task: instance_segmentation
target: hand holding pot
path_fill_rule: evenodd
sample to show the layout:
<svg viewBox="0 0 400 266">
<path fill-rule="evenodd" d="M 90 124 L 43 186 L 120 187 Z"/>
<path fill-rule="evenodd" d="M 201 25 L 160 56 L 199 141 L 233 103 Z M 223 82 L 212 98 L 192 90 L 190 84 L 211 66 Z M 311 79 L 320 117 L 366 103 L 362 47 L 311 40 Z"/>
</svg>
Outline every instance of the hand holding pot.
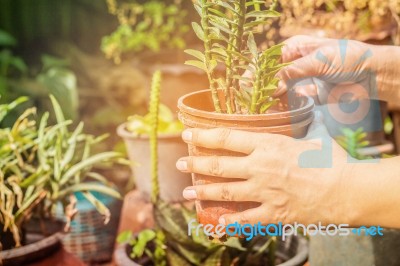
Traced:
<svg viewBox="0 0 400 266">
<path fill-rule="evenodd" d="M 280 83 L 279 89 L 276 94 L 279 95 L 286 91 L 288 88 L 295 87 L 298 92 L 309 96 L 313 96 L 317 103 L 333 103 L 338 101 L 342 96 L 346 95 L 355 99 L 366 98 L 382 99 L 388 101 L 400 100 L 399 79 L 400 71 L 398 67 L 395 67 L 400 57 L 400 48 L 393 46 L 381 46 L 371 45 L 357 41 L 349 40 L 339 40 L 306 36 L 295 36 L 285 41 L 285 45 L 282 51 L 282 62 L 292 62 L 292 64 L 281 70 L 277 75 L 282 79 Z"/>
<path fill-rule="evenodd" d="M 238 178 L 237 182 L 218 183 L 189 187 L 185 189 L 183 193 L 184 197 L 190 200 L 234 201 L 252 201 L 262 203 L 259 207 L 239 213 L 222 215 L 220 223 L 232 223 L 237 221 L 242 224 L 247 223 L 291 223 L 295 222 L 310 223 L 321 221 L 326 223 L 337 222 L 346 215 L 346 210 L 336 207 L 347 200 L 341 194 L 345 192 L 342 173 L 346 167 L 346 152 L 330 138 L 325 128 L 321 123 L 321 119 L 318 114 L 316 119 L 311 126 L 306 139 L 298 140 L 281 135 L 253 133 L 223 129 L 215 129 L 207 130 L 191 129 L 183 132 L 183 138 L 187 143 L 212 149 L 222 149 L 247 154 L 242 157 L 191 157 L 181 158 L 177 163 L 177 168 L 182 171 L 228 178 Z M 322 168 L 327 162 L 332 163 L 331 167 Z M 327 150 L 323 150 L 324 145 L 328 146 Z M 315 165 L 306 165 L 310 161 Z"/>
</svg>

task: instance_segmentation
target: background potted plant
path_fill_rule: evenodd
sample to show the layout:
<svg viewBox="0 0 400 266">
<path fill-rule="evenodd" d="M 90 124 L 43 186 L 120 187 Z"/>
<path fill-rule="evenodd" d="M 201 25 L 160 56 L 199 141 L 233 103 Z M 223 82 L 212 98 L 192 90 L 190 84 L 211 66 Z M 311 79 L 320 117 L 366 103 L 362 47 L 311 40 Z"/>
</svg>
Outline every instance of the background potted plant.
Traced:
<svg viewBox="0 0 400 266">
<path fill-rule="evenodd" d="M 60 235 L 52 236 L 50 241 L 40 238 L 44 241 L 33 243 L 27 231 L 33 218 L 37 218 L 39 223 L 34 230 L 42 229 L 41 235 L 54 234 L 54 226 L 45 225 L 50 221 L 57 203 L 62 203 L 66 219 L 65 229 L 69 228 L 71 220 L 76 213 L 74 192 L 80 191 L 96 208 L 104 216 L 106 223 L 110 218 L 110 212 L 90 191 L 94 191 L 114 197 L 119 198 L 119 193 L 110 187 L 105 178 L 91 170 L 95 164 L 106 162 L 112 163 L 122 159 L 119 153 L 111 152 L 92 154 L 92 148 L 105 137 L 96 137 L 82 133 L 84 123 L 80 123 L 72 132 L 70 128 L 72 121 L 65 119 L 60 107 L 54 97 L 50 96 L 54 109 L 54 113 L 57 123 L 49 124 L 49 113 L 44 113 L 37 124 L 35 117 L 35 108 L 30 108 L 20 115 L 11 127 L 0 128 L 0 184 L 1 203 L 0 218 L 2 251 L 1 256 L 4 265 L 22 264 L 39 257 L 48 255 L 48 243 L 55 245 L 59 242 Z M 20 98 L 10 104 L 0 105 L 0 122 L 5 118 L 7 114 L 19 104 L 27 100 L 27 98 Z M 91 182 L 96 179 L 101 184 Z M 22 246 L 27 243 L 31 244 Z"/>
<path fill-rule="evenodd" d="M 135 235 L 130 231 L 122 232 L 118 238 L 119 245 L 115 253 L 115 260 L 118 265 L 128 266 L 141 265 L 205 265 L 209 266 L 224 265 L 273 265 L 285 262 L 281 265 L 303 265 L 307 257 L 308 250 L 306 240 L 302 238 L 294 237 L 286 242 L 279 241 L 276 237 L 257 237 L 250 241 L 233 237 L 225 239 L 224 243 L 216 239 L 212 241 L 203 233 L 196 234 L 195 228 L 190 236 L 187 231 L 189 221 L 196 216 L 192 204 L 187 205 L 166 203 L 160 197 L 160 189 L 158 165 L 158 137 L 159 99 L 160 87 L 158 81 L 159 73 L 155 73 L 155 83 L 152 87 L 149 118 L 151 128 L 150 132 L 151 154 L 151 183 L 152 187 L 151 198 L 155 222 L 155 229 L 146 229 Z"/>
<path fill-rule="evenodd" d="M 187 1 L 175 0 L 162 1 L 158 0 L 144 1 L 137 0 L 133 1 L 125 1 L 109 0 L 107 1 L 109 12 L 118 18 L 119 25 L 116 31 L 103 38 L 101 48 L 107 58 L 112 58 L 117 64 L 123 61 L 128 61 L 133 62 L 134 67 L 141 71 L 150 77 L 156 70 L 162 70 L 164 78 L 164 88 L 161 95 L 162 102 L 175 112 L 176 108 L 176 101 L 182 94 L 182 92 L 187 93 L 201 89 L 207 84 L 207 78 L 202 72 L 184 65 L 185 57 L 183 50 L 188 44 L 197 45 L 189 32 L 190 27 L 187 19 L 190 14 L 188 7 L 191 3 Z M 187 84 L 192 84 L 192 86 L 187 86 Z"/>
<path fill-rule="evenodd" d="M 300 34 L 312 35 L 321 37 L 342 38 L 346 38 L 377 43 L 388 43 L 395 25 L 392 18 L 391 6 L 398 1 L 388 0 L 362 0 L 358 1 L 346 0 L 333 1 L 329 0 L 315 1 L 281 0 L 280 3 L 282 10 L 282 16 L 280 20 L 280 33 L 282 37 L 289 37 Z"/>
<path fill-rule="evenodd" d="M 249 1 L 243 0 L 227 1 L 211 1 L 201 0 L 195 2 L 195 8 L 201 16 L 201 24 L 193 23 L 193 28 L 197 35 L 204 43 L 204 52 L 193 50 L 185 51 L 197 58 L 186 63 L 195 66 L 205 71 L 209 79 L 210 90 L 197 92 L 183 96 L 179 99 L 178 106 L 180 110 L 179 118 L 186 127 L 208 128 L 223 127 L 259 132 L 265 132 L 283 134 L 299 138 L 304 136 L 313 118 L 313 110 L 314 104 L 311 98 L 305 97 L 297 97 L 291 93 L 278 98 L 272 97 L 276 90 L 279 80 L 275 75 L 285 64 L 280 63 L 282 44 L 273 46 L 263 51 L 258 50 L 253 34 L 257 32 L 257 26 L 263 25 L 270 18 L 278 17 L 279 13 L 274 10 L 276 2 L 267 9 L 262 1 Z M 196 205 L 200 223 L 207 224 L 218 224 L 218 218 L 223 213 L 228 213 L 253 207 L 257 203 L 242 203 L 201 201 Z M 233 155 L 240 156 L 240 154 L 228 154 L 223 151 L 214 151 L 189 145 L 189 154 L 206 156 L 219 155 Z M 193 174 L 193 185 L 214 182 L 229 182 L 229 180 L 208 176 Z M 242 76 L 245 69 L 253 73 L 253 79 L 249 79 Z M 215 70 L 220 64 L 225 70 L 222 76 L 218 76 Z"/>
<path fill-rule="evenodd" d="M 190 180 L 187 175 L 178 171 L 174 165 L 175 161 L 181 157 L 187 155 L 187 148 L 181 139 L 181 133 L 183 126 L 174 116 L 170 109 L 164 105 L 160 105 L 158 119 L 158 153 L 160 156 L 159 164 L 160 172 L 160 196 L 163 200 L 171 202 L 183 201 L 182 193 L 183 189 L 190 184 Z M 144 116 L 135 115 L 130 117 L 127 122 L 118 127 L 118 135 L 124 139 L 130 159 L 136 163 L 131 167 L 135 175 L 135 182 L 137 189 L 144 193 L 145 196 L 148 200 L 151 193 L 151 171 L 150 136 L 153 121 L 152 114 L 149 113 Z M 157 71 L 153 76 L 152 91 L 161 86 L 161 72 Z"/>
</svg>

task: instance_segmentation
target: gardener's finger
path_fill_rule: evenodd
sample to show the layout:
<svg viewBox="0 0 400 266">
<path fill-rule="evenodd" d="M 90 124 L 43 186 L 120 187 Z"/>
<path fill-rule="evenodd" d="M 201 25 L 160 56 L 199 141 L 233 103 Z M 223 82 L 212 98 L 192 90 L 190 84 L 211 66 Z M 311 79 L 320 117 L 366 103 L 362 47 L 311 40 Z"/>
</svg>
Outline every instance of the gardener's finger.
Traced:
<svg viewBox="0 0 400 266">
<path fill-rule="evenodd" d="M 314 53 L 311 54 L 296 60 L 293 63 L 279 71 L 277 77 L 281 79 L 278 85 L 278 91 L 286 91 L 291 88 L 297 83 L 303 80 L 315 77 L 321 76 L 321 69 L 320 62 L 316 62 L 315 57 L 316 57 Z"/>
<path fill-rule="evenodd" d="M 285 46 L 282 49 L 282 61 L 284 63 L 293 61 L 308 55 L 313 52 L 320 47 L 332 41 L 332 39 L 322 38 L 303 35 L 298 35 L 290 38 L 284 41 Z"/>
<path fill-rule="evenodd" d="M 214 176 L 218 177 L 235 178 L 247 179 L 249 176 L 249 165 L 248 160 L 244 157 L 234 157 L 214 156 L 210 156 L 194 157 L 192 156 L 179 159 L 176 166 L 180 171 Z"/>
<path fill-rule="evenodd" d="M 194 200 L 217 201 L 229 201 L 233 202 L 238 201 L 242 202 L 247 201 L 252 201 L 256 202 L 260 200 L 257 193 L 248 193 L 251 189 L 249 183 L 245 181 L 239 182 L 232 182 L 218 183 L 203 185 L 194 186 L 186 188 L 183 192 L 183 197 L 189 200 Z"/>
<path fill-rule="evenodd" d="M 211 149 L 220 149 L 238 152 L 246 154 L 252 153 L 259 143 L 261 137 L 259 133 L 254 133 L 242 131 L 227 129 L 229 128 L 218 128 L 214 129 L 189 129 L 185 130 L 182 134 L 182 139 L 186 142 L 194 145 L 203 147 Z"/>
</svg>

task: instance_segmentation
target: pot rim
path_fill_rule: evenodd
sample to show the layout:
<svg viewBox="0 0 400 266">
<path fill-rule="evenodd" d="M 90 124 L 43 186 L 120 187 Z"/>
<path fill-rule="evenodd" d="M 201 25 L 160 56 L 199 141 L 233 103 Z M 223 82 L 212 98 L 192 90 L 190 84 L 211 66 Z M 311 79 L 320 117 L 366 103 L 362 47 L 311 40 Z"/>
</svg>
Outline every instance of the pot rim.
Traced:
<svg viewBox="0 0 400 266">
<path fill-rule="evenodd" d="M 142 135 L 135 136 L 126 129 L 126 127 L 127 123 L 125 122 L 117 127 L 117 135 L 125 139 L 143 140 L 147 140 L 147 141 L 151 138 L 147 135 L 141 134 Z M 160 139 L 164 140 L 171 139 L 181 138 L 181 133 L 161 133 L 160 135 L 159 133 L 157 138 Z"/>
<path fill-rule="evenodd" d="M 288 131 L 292 129 L 296 129 L 301 128 L 312 123 L 314 119 L 314 114 L 311 114 L 310 117 L 307 118 L 301 121 L 295 123 L 291 123 L 286 125 L 282 125 L 263 127 L 255 127 L 255 129 L 262 130 L 262 129 L 267 128 L 272 130 L 273 129 L 274 130 L 270 132 L 278 133 Z M 252 129 L 254 129 L 253 127 L 242 127 L 238 128 L 235 128 L 236 130 L 240 130 L 244 131 Z M 199 125 L 198 121 L 197 124 Z M 222 127 L 224 126 L 219 126 Z"/>
<path fill-rule="evenodd" d="M 272 113 L 260 114 L 231 114 L 211 112 L 198 109 L 189 106 L 183 103 L 186 99 L 197 94 L 206 93 L 211 93 L 211 90 L 202 90 L 190 93 L 180 97 L 178 100 L 178 107 L 180 112 L 184 112 L 194 116 L 202 117 L 206 117 L 211 119 L 228 120 L 242 120 L 253 121 L 269 119 L 277 119 L 293 117 L 307 113 L 312 111 L 314 107 L 314 101 L 311 97 L 307 96 L 301 96 L 306 98 L 307 102 L 304 106 L 297 109 L 288 111 Z"/>
</svg>

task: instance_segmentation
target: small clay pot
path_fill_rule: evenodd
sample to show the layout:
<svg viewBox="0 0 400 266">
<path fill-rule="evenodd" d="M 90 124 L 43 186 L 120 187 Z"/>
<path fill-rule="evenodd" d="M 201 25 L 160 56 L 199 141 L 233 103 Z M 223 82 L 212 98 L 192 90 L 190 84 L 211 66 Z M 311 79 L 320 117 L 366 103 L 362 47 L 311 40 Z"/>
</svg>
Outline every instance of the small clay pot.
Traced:
<svg viewBox="0 0 400 266">
<path fill-rule="evenodd" d="M 313 119 L 314 101 L 309 97 L 299 96 L 292 94 L 285 94 L 281 99 L 281 104 L 271 109 L 265 114 L 252 115 L 230 114 L 223 114 L 214 112 L 210 90 L 205 90 L 185 95 L 178 100 L 178 107 L 180 111 L 178 116 L 181 122 L 188 128 L 201 128 L 206 129 L 222 127 L 253 132 L 271 133 L 280 134 L 296 138 L 303 138 L 307 133 L 308 127 Z M 228 202 L 206 201 L 196 201 L 196 207 L 199 223 L 217 225 L 219 217 L 224 214 L 238 212 L 258 206 L 258 203 L 252 202 Z M 189 145 L 189 155 L 194 156 L 245 156 L 242 154 L 222 150 L 213 150 Z M 192 180 L 194 185 L 199 185 L 213 183 L 237 182 L 237 179 L 222 178 L 206 175 L 192 174 Z M 224 106 L 223 97 L 220 96 L 221 106 Z"/>
</svg>

